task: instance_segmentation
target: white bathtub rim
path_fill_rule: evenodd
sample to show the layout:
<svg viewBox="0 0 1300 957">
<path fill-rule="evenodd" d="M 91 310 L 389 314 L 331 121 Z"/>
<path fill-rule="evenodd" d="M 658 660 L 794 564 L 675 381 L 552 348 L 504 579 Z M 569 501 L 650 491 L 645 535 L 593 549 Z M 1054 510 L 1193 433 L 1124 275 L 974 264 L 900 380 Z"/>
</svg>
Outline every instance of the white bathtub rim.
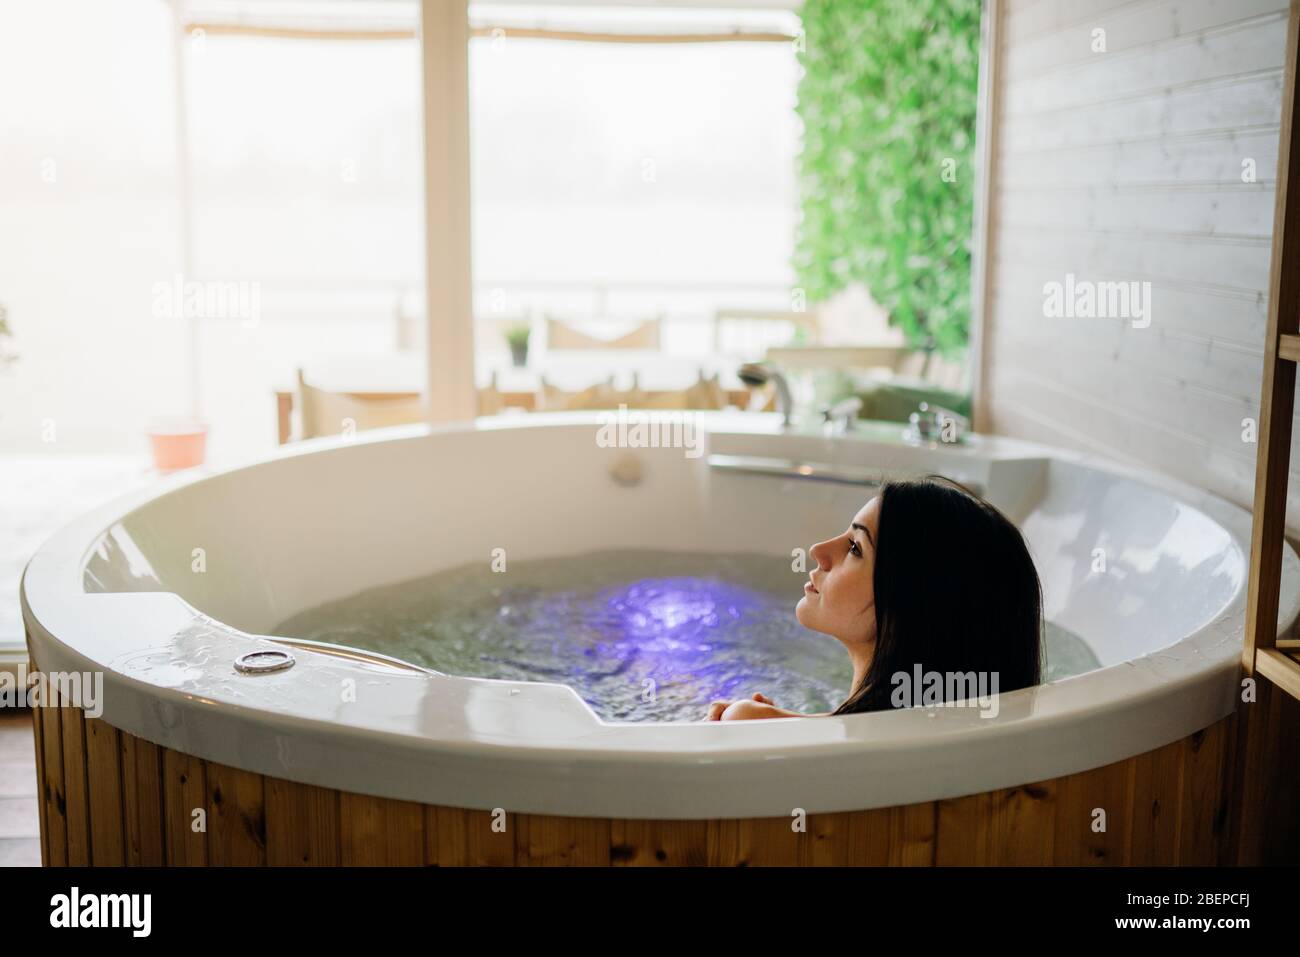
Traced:
<svg viewBox="0 0 1300 957">
<path fill-rule="evenodd" d="M 132 510 L 210 475 L 183 475 L 109 503 L 57 534 L 30 562 L 22 583 L 23 611 L 38 662 L 50 670 L 106 670 L 105 721 L 149 741 L 264 774 L 368 794 L 468 807 L 500 807 L 501 774 L 474 782 L 473 765 L 507 763 L 518 776 L 509 810 L 582 816 L 689 818 L 771 816 L 789 813 L 791 805 L 817 812 L 888 806 L 1024 784 L 1094 767 L 1160 747 L 1226 717 L 1234 707 L 1242 622 L 1240 593 L 1222 615 L 1195 633 L 1149 655 L 1059 682 L 1001 696 L 1003 716 L 1013 710 L 1019 696 L 1034 695 L 1038 706 L 1029 720 L 987 719 L 976 736 L 951 729 L 924 735 L 924 712 L 732 724 L 643 725 L 602 723 L 570 688 L 560 686 L 589 720 L 590 731 L 569 741 L 543 740 L 522 745 L 441 738 L 407 727 L 325 721 L 144 683 L 56 637 L 29 603 L 29 595 L 48 621 L 60 619 L 59 594 L 81 589 L 80 571 L 98 535 Z M 392 753 L 387 774 L 377 778 L 329 761 L 314 769 L 288 763 L 272 748 L 241 745 L 235 754 L 202 728 L 220 710 L 228 722 L 260 729 L 280 747 L 295 736 L 329 738 Z M 981 451 L 1013 457 L 1046 455 L 1164 488 L 1228 528 L 1239 542 L 1243 520 L 1249 536 L 1249 514 L 1212 495 L 1167 477 L 1100 462 L 1083 455 L 997 437 L 984 440 Z M 1105 717 L 1107 712 L 1145 715 L 1105 746 L 1050 747 L 1051 738 Z M 403 428 L 350 440 L 325 440 L 275 456 L 312 454 L 362 442 L 416 440 L 434 433 L 507 427 L 500 422 Z M 960 783 L 944 783 L 933 767 L 976 739 L 1001 743 L 997 761 L 972 767 Z M 570 794 L 553 769 L 595 763 L 603 766 L 601 793 Z M 911 759 L 885 782 L 855 782 L 832 766 L 876 767 L 891 757 Z M 713 749 L 685 748 L 659 739 L 694 732 L 727 736 Z M 600 416 L 580 413 L 513 425 L 590 425 Z M 296 652 L 301 667 L 362 668 L 310 652 Z M 463 777 L 452 787 L 440 773 L 411 786 L 410 770 L 432 765 Z M 647 790 L 645 778 L 672 770 L 675 790 Z M 889 738 L 863 738 L 864 730 L 882 719 L 894 720 Z M 799 778 L 795 788 L 774 786 L 769 769 L 777 761 L 787 766 L 780 777 Z M 770 417 L 761 417 L 741 434 L 769 435 L 779 431 Z M 742 768 L 769 770 L 761 799 Z M 815 727 L 823 722 L 842 723 L 845 739 L 830 741 Z M 182 718 L 169 729 L 159 718 L 162 703 Z M 1288 546 L 1286 567 L 1294 578 L 1299 563 Z M 728 765 L 730 780 L 719 781 L 714 765 Z M 172 593 L 139 593 L 166 597 L 197 614 Z M 811 794 L 810 781 L 822 781 L 826 793 Z M 1295 600 L 1280 615 L 1295 617 Z M 481 683 L 484 679 L 444 678 L 456 682 Z M 608 742 L 593 748 L 592 734 Z"/>
<path fill-rule="evenodd" d="M 603 724 L 567 686 L 554 685 L 590 716 L 592 734 L 618 736 L 599 748 L 547 742 L 526 746 L 442 738 L 361 724 L 346 724 L 349 749 L 367 753 L 371 767 L 333 761 L 301 763 L 286 757 L 309 737 L 338 746 L 341 724 L 188 694 L 105 670 L 105 722 L 162 747 L 265 775 L 352 792 L 438 805 L 572 816 L 683 819 L 785 816 L 798 806 L 812 814 L 871 809 L 947 798 L 1033 783 L 1102 766 L 1176 741 L 1232 713 L 1238 672 L 1234 654 L 1212 672 L 1157 679 L 1141 669 L 1141 660 L 1001 696 L 1004 711 L 1028 696 L 1043 696 L 1046 689 L 1086 685 L 1089 678 L 1109 672 L 1137 685 L 1118 700 L 1129 719 L 1118 721 L 1118 732 L 1142 727 L 1144 741 L 1137 750 L 1124 734 L 1099 735 L 1081 723 L 1093 718 L 1117 723 L 1118 711 L 1102 703 L 1037 714 L 1000 736 L 980 735 L 981 726 L 923 734 L 897 732 L 929 728 L 928 709 L 826 718 L 792 718 L 761 722 L 666 725 Z M 686 733 L 703 728 L 723 743 L 712 749 L 629 749 L 636 738 Z M 773 732 L 844 721 L 854 739 L 772 744 Z M 59 642 L 47 640 L 39 663 L 48 670 L 92 671 L 95 663 Z M 564 770 L 580 766 L 602 783 L 600 789 L 573 794 Z M 959 762 L 961 780 L 937 781 L 935 769 Z M 1071 730 L 1083 731 L 1083 754 L 1060 746 Z M 971 761 L 971 750 L 980 745 L 999 761 Z M 337 660 L 307 651 L 304 656 L 334 670 Z M 394 673 L 399 680 L 420 682 L 427 676 Z M 890 736 L 865 737 L 872 724 Z M 1172 714 L 1169 703 L 1196 706 Z M 890 773 L 865 779 L 865 768 Z M 486 763 L 499 769 L 489 775 L 477 770 Z M 744 748 L 724 738 L 749 738 Z M 232 725 L 245 733 L 223 732 Z M 256 647 L 279 647 L 259 640 Z"/>
</svg>

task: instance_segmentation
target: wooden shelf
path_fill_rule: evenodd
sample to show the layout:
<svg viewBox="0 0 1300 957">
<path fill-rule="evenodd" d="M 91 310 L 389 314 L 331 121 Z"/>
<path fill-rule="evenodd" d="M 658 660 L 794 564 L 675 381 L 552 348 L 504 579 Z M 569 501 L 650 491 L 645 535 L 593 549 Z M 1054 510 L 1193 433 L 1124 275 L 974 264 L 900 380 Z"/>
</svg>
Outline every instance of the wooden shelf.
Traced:
<svg viewBox="0 0 1300 957">
<path fill-rule="evenodd" d="M 1293 637 L 1278 641 L 1277 624 L 1280 601 L 1292 436 L 1298 363 L 1300 359 L 1300 119 L 1295 115 L 1300 93 L 1297 68 L 1300 61 L 1300 0 L 1291 0 L 1286 36 L 1275 209 L 1269 278 L 1266 358 L 1263 369 L 1254 496 L 1243 666 L 1248 677 L 1257 673 L 1286 694 L 1300 701 L 1300 665 Z"/>
<path fill-rule="evenodd" d="M 1256 655 L 1256 670 L 1280 689 L 1286 692 L 1293 697 L 1300 699 L 1300 662 L 1293 653 L 1272 649 L 1258 649 Z"/>
</svg>

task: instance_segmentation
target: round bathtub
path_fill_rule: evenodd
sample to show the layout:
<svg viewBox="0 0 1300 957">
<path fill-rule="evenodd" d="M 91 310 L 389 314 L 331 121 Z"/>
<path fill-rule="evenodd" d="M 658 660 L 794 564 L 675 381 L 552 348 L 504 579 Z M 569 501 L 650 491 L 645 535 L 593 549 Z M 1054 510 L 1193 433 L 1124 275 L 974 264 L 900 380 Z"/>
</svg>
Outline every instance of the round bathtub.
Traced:
<svg viewBox="0 0 1300 957">
<path fill-rule="evenodd" d="M 438 429 L 410 428 L 309 443 L 243 469 L 188 477 L 101 509 L 58 534 L 30 561 L 21 588 L 32 666 L 48 674 L 103 674 L 102 700 L 37 709 L 44 845 L 49 862 L 737 863 L 1199 861 L 1221 860 L 1224 757 L 1230 747 L 1243 630 L 1250 514 L 1195 488 L 1042 446 L 980 435 L 954 447 L 904 443 L 896 426 L 861 425 L 847 436 L 783 431 L 775 415 L 701 414 L 674 435 L 679 447 L 630 447 L 607 417 L 595 413 L 498 418 Z M 728 723 L 620 724 L 602 722 L 569 686 L 445 676 L 344 649 L 293 647 L 294 667 L 258 676 L 236 671 L 235 659 L 256 649 L 285 649 L 266 633 L 297 612 L 366 589 L 505 553 L 513 561 L 636 546 L 675 551 L 750 551 L 785 556 L 839 530 L 870 495 L 873 475 L 937 472 L 974 486 L 1022 527 L 1043 578 L 1046 617 L 1087 640 L 1102 667 L 1068 679 L 1002 695 L 995 715 L 973 708 L 922 708 L 844 717 Z M 1290 630 L 1300 607 L 1300 561 L 1286 549 L 1279 632 Z M 1098 808 L 1113 822 L 1098 833 Z"/>
</svg>

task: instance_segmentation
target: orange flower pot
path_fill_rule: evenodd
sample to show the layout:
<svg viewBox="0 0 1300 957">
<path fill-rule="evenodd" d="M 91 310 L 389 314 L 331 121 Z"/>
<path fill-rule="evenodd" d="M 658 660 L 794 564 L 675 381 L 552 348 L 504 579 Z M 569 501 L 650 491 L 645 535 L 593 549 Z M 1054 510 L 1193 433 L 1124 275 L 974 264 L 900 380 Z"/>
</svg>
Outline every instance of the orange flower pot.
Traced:
<svg viewBox="0 0 1300 957">
<path fill-rule="evenodd" d="M 159 419 L 150 423 L 146 429 L 151 445 L 154 464 L 159 471 L 172 472 L 201 465 L 205 460 L 207 428 L 206 424 L 187 419 Z"/>
</svg>

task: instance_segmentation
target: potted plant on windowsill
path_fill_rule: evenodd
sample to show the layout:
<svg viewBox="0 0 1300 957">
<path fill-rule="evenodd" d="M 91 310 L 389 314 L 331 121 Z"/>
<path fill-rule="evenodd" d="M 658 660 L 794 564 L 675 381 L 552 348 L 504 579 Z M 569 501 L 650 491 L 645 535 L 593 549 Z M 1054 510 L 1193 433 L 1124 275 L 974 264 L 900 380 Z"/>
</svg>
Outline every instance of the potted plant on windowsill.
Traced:
<svg viewBox="0 0 1300 957">
<path fill-rule="evenodd" d="M 504 334 L 511 352 L 513 365 L 521 368 L 527 365 L 529 341 L 532 328 L 527 324 L 519 324 L 509 327 Z"/>
</svg>

